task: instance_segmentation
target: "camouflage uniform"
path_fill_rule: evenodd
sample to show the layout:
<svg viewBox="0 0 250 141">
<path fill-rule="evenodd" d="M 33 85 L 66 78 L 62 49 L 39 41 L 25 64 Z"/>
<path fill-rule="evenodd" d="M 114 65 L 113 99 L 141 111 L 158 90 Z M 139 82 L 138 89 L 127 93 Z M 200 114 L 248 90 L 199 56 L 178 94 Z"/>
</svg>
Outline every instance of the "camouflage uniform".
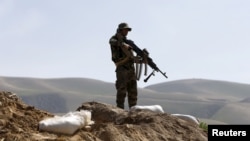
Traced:
<svg viewBox="0 0 250 141">
<path fill-rule="evenodd" d="M 117 92 L 116 97 L 116 101 L 117 107 L 124 109 L 124 104 L 126 96 L 127 94 L 128 98 L 128 103 L 129 107 L 131 107 L 137 104 L 137 82 L 135 73 L 134 62 L 133 58 L 126 58 L 129 56 L 122 49 L 123 44 L 125 39 L 126 41 L 126 37 L 119 34 L 119 29 L 124 28 L 128 28 L 130 32 L 131 30 L 126 23 L 122 23 L 118 25 L 118 29 L 116 34 L 110 38 L 109 42 L 110 44 L 112 57 L 112 61 L 116 64 L 125 60 L 127 60 L 121 64 L 117 65 L 116 66 L 116 80 L 115 84 Z"/>
</svg>

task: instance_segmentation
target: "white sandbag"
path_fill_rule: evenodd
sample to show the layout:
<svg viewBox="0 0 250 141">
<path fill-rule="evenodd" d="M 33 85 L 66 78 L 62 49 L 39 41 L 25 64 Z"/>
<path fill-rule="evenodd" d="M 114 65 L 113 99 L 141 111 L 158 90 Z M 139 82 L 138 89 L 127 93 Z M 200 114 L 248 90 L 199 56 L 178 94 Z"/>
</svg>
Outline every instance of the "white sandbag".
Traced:
<svg viewBox="0 0 250 141">
<path fill-rule="evenodd" d="M 129 110 L 134 110 L 139 109 L 144 110 L 148 110 L 159 113 L 164 113 L 164 111 L 162 107 L 163 106 L 157 105 L 143 105 L 145 106 L 140 105 L 136 105 L 130 108 L 132 109 Z"/>
<path fill-rule="evenodd" d="M 199 125 L 199 120 L 195 117 L 191 115 L 179 114 L 170 114 L 172 115 L 180 118 L 189 122 Z"/>
<path fill-rule="evenodd" d="M 53 116 L 55 117 L 45 119 L 39 122 L 39 130 L 41 131 L 45 131 L 57 133 L 72 135 L 73 134 L 79 129 L 85 126 L 91 125 L 95 122 L 91 121 L 91 112 L 86 110 L 82 110 L 80 111 L 70 112 L 62 116 Z"/>
</svg>

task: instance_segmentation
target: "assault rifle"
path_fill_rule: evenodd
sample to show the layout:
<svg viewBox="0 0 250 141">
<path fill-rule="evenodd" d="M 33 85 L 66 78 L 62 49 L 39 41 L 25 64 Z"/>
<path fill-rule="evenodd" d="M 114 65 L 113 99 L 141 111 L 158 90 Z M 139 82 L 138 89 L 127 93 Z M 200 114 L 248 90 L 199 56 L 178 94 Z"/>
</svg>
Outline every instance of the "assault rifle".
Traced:
<svg viewBox="0 0 250 141">
<path fill-rule="evenodd" d="M 149 54 L 146 50 L 146 49 L 141 50 L 132 40 L 127 40 L 127 38 L 124 42 L 131 46 L 132 48 L 137 54 L 138 55 L 143 58 L 146 56 L 146 60 L 145 60 L 146 62 L 153 70 L 145 80 L 144 78 L 144 82 L 147 82 L 149 78 L 153 75 L 154 75 L 154 73 L 155 71 L 160 72 L 165 78 L 169 78 L 167 77 L 165 72 L 163 73 L 157 66 L 153 61 L 152 58 L 151 58 L 147 55 Z"/>
</svg>

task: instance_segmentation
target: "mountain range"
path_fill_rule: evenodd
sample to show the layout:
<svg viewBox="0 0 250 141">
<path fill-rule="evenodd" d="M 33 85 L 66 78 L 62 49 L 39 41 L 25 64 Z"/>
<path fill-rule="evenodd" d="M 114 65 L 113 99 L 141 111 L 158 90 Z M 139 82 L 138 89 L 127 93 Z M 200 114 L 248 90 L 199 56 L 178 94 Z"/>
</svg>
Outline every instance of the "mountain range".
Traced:
<svg viewBox="0 0 250 141">
<path fill-rule="evenodd" d="M 250 112 L 248 109 L 250 106 L 250 84 L 245 84 L 218 80 L 200 79 L 185 79 L 181 80 L 178 80 L 155 84 L 142 88 L 138 88 L 138 105 L 153 105 L 157 104 L 162 106 L 165 112 L 170 114 L 174 113 L 187 114 L 195 116 L 203 120 L 209 124 L 250 124 Z M 0 79 L 0 91 L 8 91 L 16 93 L 25 103 L 46 111 L 54 113 L 65 113 L 69 111 L 75 111 L 78 106 L 85 102 L 95 101 L 115 105 L 116 92 L 114 83 L 107 82 L 99 80 L 86 78 L 55 78 L 47 79 L 23 77 L 6 77 L 2 76 Z"/>
</svg>

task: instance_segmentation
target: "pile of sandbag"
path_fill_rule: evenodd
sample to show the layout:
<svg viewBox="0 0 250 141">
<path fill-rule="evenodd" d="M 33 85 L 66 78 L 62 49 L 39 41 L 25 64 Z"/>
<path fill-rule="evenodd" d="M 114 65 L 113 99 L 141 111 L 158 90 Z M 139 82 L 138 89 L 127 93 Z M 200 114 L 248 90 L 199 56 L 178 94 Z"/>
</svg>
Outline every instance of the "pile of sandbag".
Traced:
<svg viewBox="0 0 250 141">
<path fill-rule="evenodd" d="M 154 112 L 160 113 L 164 113 L 164 111 L 161 105 L 136 105 L 132 107 L 131 107 L 130 111 L 137 110 L 137 109 L 142 110 L 148 110 Z M 199 119 L 191 115 L 183 114 L 171 114 L 171 115 L 182 119 L 189 122 L 199 125 L 200 122 Z"/>
<path fill-rule="evenodd" d="M 160 113 L 164 113 L 164 111 L 161 105 L 136 105 L 132 107 L 131 107 L 130 111 L 139 109 L 140 110 L 148 110 L 154 112 Z"/>
<path fill-rule="evenodd" d="M 45 119 L 39 122 L 39 130 L 41 131 L 45 131 L 57 133 L 66 134 L 70 135 L 74 134 L 77 130 L 90 125 L 94 124 L 94 121 L 91 120 L 91 112 L 87 110 L 82 110 L 80 111 L 70 112 L 62 116 L 53 116 L 55 117 Z"/>
<path fill-rule="evenodd" d="M 189 122 L 199 125 L 200 123 L 199 119 L 191 115 L 181 114 L 172 114 L 170 115 L 175 116 Z"/>
</svg>

